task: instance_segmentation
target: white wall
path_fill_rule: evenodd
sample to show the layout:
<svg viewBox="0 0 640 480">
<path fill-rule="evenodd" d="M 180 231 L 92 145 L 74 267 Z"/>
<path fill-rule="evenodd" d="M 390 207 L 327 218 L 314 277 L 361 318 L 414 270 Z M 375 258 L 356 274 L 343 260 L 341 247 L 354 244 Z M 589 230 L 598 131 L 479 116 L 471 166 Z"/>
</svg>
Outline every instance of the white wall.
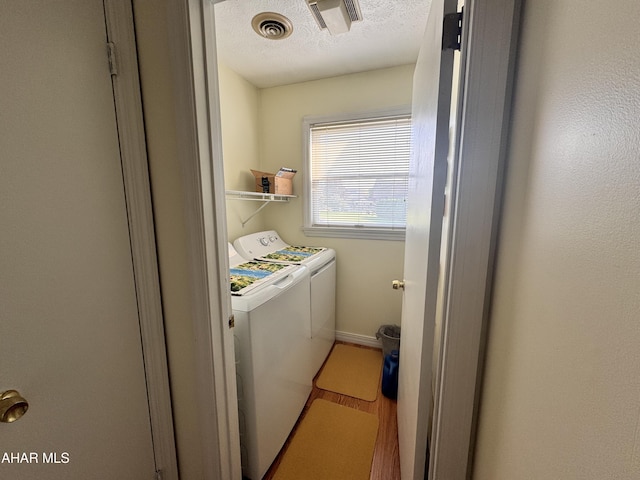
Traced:
<svg viewBox="0 0 640 480">
<path fill-rule="evenodd" d="M 640 3 L 635 0 L 606 1 L 540 0 L 526 3 L 517 76 L 503 220 L 499 242 L 495 288 L 488 343 L 488 351 L 473 478 L 478 480 L 615 479 L 640 479 L 640 118 L 640 51 L 637 39 Z"/>
<path fill-rule="evenodd" d="M 308 237 L 300 230 L 303 224 L 303 202 L 302 195 L 303 173 L 302 120 L 304 116 L 376 110 L 384 108 L 411 104 L 413 65 L 397 67 L 265 89 L 261 91 L 260 119 L 261 131 L 261 165 L 264 170 L 272 172 L 283 166 L 294 168 L 299 172 L 294 179 L 294 194 L 300 196 L 288 204 L 270 206 L 265 214 L 266 225 L 277 230 L 288 243 L 327 246 L 337 251 L 337 330 L 360 335 L 373 336 L 381 324 L 400 323 L 402 295 L 391 288 L 391 280 L 403 278 L 404 242 Z"/>
</svg>

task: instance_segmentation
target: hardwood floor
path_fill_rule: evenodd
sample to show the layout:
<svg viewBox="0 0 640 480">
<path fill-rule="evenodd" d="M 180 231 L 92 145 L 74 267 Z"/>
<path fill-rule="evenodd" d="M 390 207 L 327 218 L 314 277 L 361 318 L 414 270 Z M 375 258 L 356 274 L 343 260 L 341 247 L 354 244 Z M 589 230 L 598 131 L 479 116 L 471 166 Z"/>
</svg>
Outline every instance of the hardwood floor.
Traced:
<svg viewBox="0 0 640 480">
<path fill-rule="evenodd" d="M 400 480 L 400 472 L 396 409 L 397 405 L 396 401 L 386 398 L 379 389 L 377 399 L 372 402 L 368 402 L 344 395 L 320 389 L 316 387 L 314 378 L 313 389 L 302 413 L 288 440 L 266 474 L 263 480 L 272 480 L 283 456 L 300 422 L 315 399 L 319 398 L 377 415 L 379 420 L 378 436 L 376 441 L 371 471 L 370 480 Z M 349 344 L 361 348 L 372 348 L 357 345 Z"/>
</svg>

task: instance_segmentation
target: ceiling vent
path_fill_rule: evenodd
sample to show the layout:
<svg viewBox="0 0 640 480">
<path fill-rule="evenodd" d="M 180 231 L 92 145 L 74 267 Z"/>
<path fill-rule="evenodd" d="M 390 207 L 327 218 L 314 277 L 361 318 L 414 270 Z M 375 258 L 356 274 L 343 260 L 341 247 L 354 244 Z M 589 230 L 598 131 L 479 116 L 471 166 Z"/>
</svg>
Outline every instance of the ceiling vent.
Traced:
<svg viewBox="0 0 640 480">
<path fill-rule="evenodd" d="M 253 17 L 252 22 L 252 26 L 255 32 L 265 38 L 273 40 L 278 40 L 286 38 L 291 35 L 293 28 L 291 21 L 286 17 L 280 14 L 272 12 L 263 12 Z"/>
<path fill-rule="evenodd" d="M 352 21 L 362 21 L 362 14 L 357 0 L 306 0 L 309 7 L 316 21 L 321 29 L 326 29 L 333 35 L 349 32 Z"/>
</svg>

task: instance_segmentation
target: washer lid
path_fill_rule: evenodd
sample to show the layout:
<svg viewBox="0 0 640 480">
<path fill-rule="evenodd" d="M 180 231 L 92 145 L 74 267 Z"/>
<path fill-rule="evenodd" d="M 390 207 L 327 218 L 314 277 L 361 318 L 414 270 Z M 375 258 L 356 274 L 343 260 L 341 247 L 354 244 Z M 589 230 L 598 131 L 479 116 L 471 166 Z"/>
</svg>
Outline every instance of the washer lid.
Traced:
<svg viewBox="0 0 640 480">
<path fill-rule="evenodd" d="M 249 261 L 230 268 L 230 287 L 232 295 L 244 295 L 263 285 L 270 284 L 287 275 L 297 268 L 293 265 L 289 265 L 282 263 L 277 263 L 258 261 Z"/>
<path fill-rule="evenodd" d="M 228 249 L 230 270 L 229 274 L 231 295 L 244 295 L 262 286 L 270 284 L 291 273 L 297 267 L 281 263 L 272 263 L 264 261 L 254 260 L 248 261 L 239 255 L 230 243 Z"/>
</svg>

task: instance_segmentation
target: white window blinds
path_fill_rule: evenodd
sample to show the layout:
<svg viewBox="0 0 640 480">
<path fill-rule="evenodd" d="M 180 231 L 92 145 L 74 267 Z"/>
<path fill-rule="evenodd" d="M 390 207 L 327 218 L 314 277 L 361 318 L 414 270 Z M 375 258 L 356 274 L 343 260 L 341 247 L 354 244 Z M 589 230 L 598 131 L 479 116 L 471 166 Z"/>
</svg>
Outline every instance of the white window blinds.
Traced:
<svg viewBox="0 0 640 480">
<path fill-rule="evenodd" d="M 310 125 L 310 153 L 311 223 L 310 227 L 361 227 L 385 230 L 404 230 L 406 222 L 406 207 L 411 139 L 411 115 L 398 116 L 334 123 L 320 123 Z"/>
</svg>

